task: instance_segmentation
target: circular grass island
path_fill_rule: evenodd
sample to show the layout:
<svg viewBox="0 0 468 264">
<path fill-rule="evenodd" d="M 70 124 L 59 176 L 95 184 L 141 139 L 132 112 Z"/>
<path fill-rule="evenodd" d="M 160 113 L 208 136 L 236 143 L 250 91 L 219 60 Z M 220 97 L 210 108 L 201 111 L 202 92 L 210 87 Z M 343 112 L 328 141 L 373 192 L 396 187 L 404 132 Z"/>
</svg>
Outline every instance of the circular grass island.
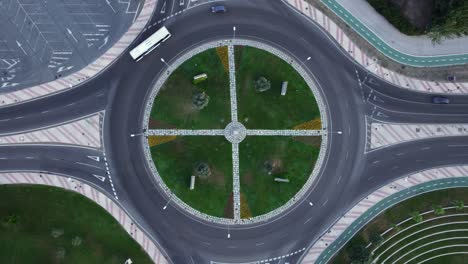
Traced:
<svg viewBox="0 0 468 264">
<path fill-rule="evenodd" d="M 295 197 L 311 176 L 318 159 L 322 144 L 322 113 L 316 98 L 319 96 L 290 63 L 265 50 L 250 46 L 237 45 L 208 48 L 191 56 L 176 68 L 159 87 L 155 86 L 154 96 L 149 99 L 147 125 L 147 147 L 151 157 L 150 166 L 165 189 L 175 196 L 179 205 L 199 215 L 207 216 L 211 219 L 240 222 L 244 219 L 255 219 L 285 205 Z"/>
</svg>

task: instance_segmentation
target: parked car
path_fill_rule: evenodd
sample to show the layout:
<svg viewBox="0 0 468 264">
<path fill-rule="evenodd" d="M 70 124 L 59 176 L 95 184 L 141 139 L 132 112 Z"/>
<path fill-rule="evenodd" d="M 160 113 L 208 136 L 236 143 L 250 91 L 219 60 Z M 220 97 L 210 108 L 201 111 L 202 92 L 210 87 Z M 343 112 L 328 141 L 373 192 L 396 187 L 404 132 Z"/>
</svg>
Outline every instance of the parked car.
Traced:
<svg viewBox="0 0 468 264">
<path fill-rule="evenodd" d="M 223 14 L 221 13 L 226 13 L 226 7 L 223 5 L 218 5 L 216 6 L 212 6 L 211 8 L 211 12 L 217 14 L 219 13 Z"/>
<path fill-rule="evenodd" d="M 435 104 L 449 104 L 450 102 L 449 98 L 442 96 L 436 96 L 432 97 L 432 103 Z"/>
</svg>

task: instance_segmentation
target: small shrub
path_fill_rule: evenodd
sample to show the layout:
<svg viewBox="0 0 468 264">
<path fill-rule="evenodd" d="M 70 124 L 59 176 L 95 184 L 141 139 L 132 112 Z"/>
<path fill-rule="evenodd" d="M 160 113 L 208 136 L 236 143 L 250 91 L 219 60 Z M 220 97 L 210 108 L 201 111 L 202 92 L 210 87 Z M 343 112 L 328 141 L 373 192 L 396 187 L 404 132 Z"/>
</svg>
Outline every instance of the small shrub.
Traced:
<svg viewBox="0 0 468 264">
<path fill-rule="evenodd" d="M 270 89 L 271 89 L 271 82 L 267 79 L 264 77 L 262 76 L 258 78 L 254 83 L 255 90 L 260 93 L 260 92 L 264 92 Z"/>
<path fill-rule="evenodd" d="M 64 234 L 64 230 L 61 228 L 54 228 L 53 230 L 52 228 L 51 235 L 52 237 L 57 238 L 63 235 Z"/>
<path fill-rule="evenodd" d="M 72 246 L 79 246 L 81 245 L 83 241 L 79 236 L 75 236 L 72 240 L 71 242 Z"/>
<path fill-rule="evenodd" d="M 419 223 L 423 221 L 423 219 L 422 215 L 418 212 L 414 212 L 409 215 L 412 217 L 413 221 L 416 221 L 414 222 Z"/>
<path fill-rule="evenodd" d="M 444 215 L 445 213 L 445 209 L 440 205 L 436 205 L 438 206 L 433 206 L 434 214 L 437 215 Z"/>
<path fill-rule="evenodd" d="M 455 207 L 455 208 L 457 211 L 461 211 L 464 210 L 464 201 L 460 200 L 455 200 L 451 202 Z"/>
</svg>

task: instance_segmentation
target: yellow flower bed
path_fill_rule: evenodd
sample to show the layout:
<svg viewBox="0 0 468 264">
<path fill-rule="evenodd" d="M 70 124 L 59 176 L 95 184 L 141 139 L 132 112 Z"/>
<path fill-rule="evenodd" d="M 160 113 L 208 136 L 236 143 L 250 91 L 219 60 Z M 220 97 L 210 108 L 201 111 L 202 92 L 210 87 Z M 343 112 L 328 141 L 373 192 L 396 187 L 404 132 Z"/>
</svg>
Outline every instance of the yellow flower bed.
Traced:
<svg viewBox="0 0 468 264">
<path fill-rule="evenodd" d="M 216 48 L 217 53 L 221 61 L 226 72 L 230 71 L 229 70 L 228 52 L 228 47 L 226 46 L 221 46 Z"/>
<path fill-rule="evenodd" d="M 241 208 L 240 206 L 241 219 L 250 218 L 252 217 L 252 215 L 246 199 L 244 195 L 241 192 L 240 195 L 240 200 Z"/>
<path fill-rule="evenodd" d="M 313 130 L 318 130 L 322 128 L 321 121 L 320 117 L 315 119 L 311 120 L 298 125 L 294 127 L 294 129 L 299 130 L 308 130 L 306 129 Z"/>
<path fill-rule="evenodd" d="M 151 147 L 168 142 L 173 140 L 177 137 L 175 136 L 149 136 L 148 139 L 148 143 L 150 147 Z"/>
</svg>

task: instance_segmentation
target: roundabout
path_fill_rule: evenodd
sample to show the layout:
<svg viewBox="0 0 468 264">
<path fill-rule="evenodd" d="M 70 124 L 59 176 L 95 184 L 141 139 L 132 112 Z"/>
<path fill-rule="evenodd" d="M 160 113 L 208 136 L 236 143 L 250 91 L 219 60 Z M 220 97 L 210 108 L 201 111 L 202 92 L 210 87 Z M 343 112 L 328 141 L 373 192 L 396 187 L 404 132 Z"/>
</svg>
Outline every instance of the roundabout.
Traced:
<svg viewBox="0 0 468 264">
<path fill-rule="evenodd" d="M 137 63 L 127 54 L 123 55 L 98 76 L 71 90 L 5 109 L 0 129 L 5 134 L 47 127 L 93 113 L 102 111 L 102 149 L 88 149 L 67 145 L 44 145 L 0 146 L 0 167 L 6 171 L 45 171 L 61 175 L 70 175 L 91 184 L 115 202 L 132 220 L 125 223 L 133 236 L 147 235 L 150 241 L 143 245 L 155 244 L 169 263 L 272 263 L 279 262 L 300 263 L 311 245 L 334 233 L 333 225 L 351 208 L 374 191 L 405 175 L 436 166 L 440 167 L 466 163 L 465 149 L 451 145 L 468 145 L 466 137 L 429 138 L 402 143 L 368 152 L 366 147 L 370 141 L 372 120 L 391 123 L 461 123 L 466 116 L 468 99 L 463 95 L 453 96 L 454 104 L 435 108 L 427 103 L 431 96 L 398 87 L 378 78 L 358 64 L 319 27 L 279 1 L 260 0 L 254 1 L 238 0 L 227 2 L 229 12 L 220 16 L 210 14 L 206 5 L 199 5 L 163 22 L 173 36 Z M 283 74 L 273 72 L 276 60 L 263 65 L 254 59 L 264 51 L 273 55 L 294 69 Z M 226 69 L 216 50 L 227 46 L 228 65 Z M 254 81 L 271 84 L 271 89 L 261 92 L 256 91 Z M 206 81 L 193 85 L 193 77 L 207 73 Z M 170 84 L 172 74 L 186 77 L 183 82 Z M 150 29 L 137 38 L 139 44 L 151 34 Z M 208 51 L 207 60 L 196 59 L 196 55 Z M 194 58 L 199 61 L 186 68 L 183 64 Z M 191 192 L 190 181 L 193 174 L 198 174 Z M 248 66 L 249 61 L 261 70 L 256 73 Z M 285 81 L 288 87 L 285 95 L 280 95 Z M 301 85 L 294 72 L 302 78 L 306 86 Z M 295 88 L 302 88 L 303 94 L 295 93 Z M 201 68 L 202 63 L 210 63 L 209 67 Z"/>
<path fill-rule="evenodd" d="M 206 221 L 222 224 L 251 224 L 266 221 L 282 213 L 299 201 L 317 177 L 326 152 L 327 140 L 327 115 L 321 94 L 311 76 L 304 71 L 301 64 L 277 48 L 261 42 L 239 38 L 209 42 L 188 51 L 171 63 L 170 68 L 163 76 L 156 80 L 148 99 L 143 121 L 144 133 L 149 139 L 143 142 L 148 164 L 160 188 L 183 210 Z M 223 113 L 227 105 L 230 115 L 227 119 Z M 209 129 L 223 126 L 225 129 Z M 203 164 L 203 174 L 199 168 Z"/>
</svg>

